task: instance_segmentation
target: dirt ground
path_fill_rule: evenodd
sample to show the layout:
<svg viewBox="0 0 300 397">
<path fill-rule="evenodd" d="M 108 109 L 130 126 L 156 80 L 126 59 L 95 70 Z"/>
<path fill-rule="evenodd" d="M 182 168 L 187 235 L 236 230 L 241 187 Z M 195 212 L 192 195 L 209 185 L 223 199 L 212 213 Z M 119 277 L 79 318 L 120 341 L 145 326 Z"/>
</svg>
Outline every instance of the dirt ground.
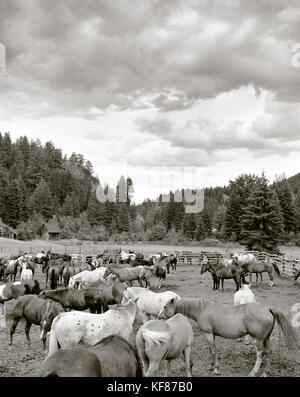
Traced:
<svg viewBox="0 0 300 397">
<path fill-rule="evenodd" d="M 32 344 L 28 346 L 25 341 L 24 323 L 20 321 L 14 336 L 14 343 L 13 347 L 8 347 L 9 329 L 11 322 L 10 314 L 15 302 L 6 302 L 7 314 L 7 328 L 0 328 L 0 343 L 1 347 L 0 362 L 0 377 L 22 377 L 35 376 L 44 359 L 46 354 L 42 349 L 42 343 L 39 338 L 39 327 L 33 325 L 31 331 Z M 182 297 L 201 297 L 223 303 L 232 304 L 235 287 L 233 280 L 225 280 L 225 293 L 212 291 L 212 279 L 209 273 L 200 276 L 200 266 L 180 266 L 175 274 L 168 274 L 161 291 L 171 290 L 177 293 Z M 217 351 L 220 363 L 221 376 L 230 377 L 237 377 L 246 376 L 253 367 L 256 355 L 254 346 L 245 344 L 234 340 L 227 340 L 216 336 Z M 295 285 L 293 279 L 279 278 L 275 276 L 274 287 L 268 287 L 268 276 L 264 274 L 263 283 L 252 287 L 257 301 L 280 310 L 291 320 L 293 304 L 300 303 L 300 280 Z M 286 346 L 283 335 L 279 331 L 277 324 L 273 331 L 271 339 L 273 351 L 271 357 L 270 375 L 278 377 L 291 377 L 300 376 L 300 357 L 289 351 Z M 207 372 L 208 360 L 208 348 L 196 324 L 191 320 L 195 338 L 192 350 L 193 365 L 193 376 L 199 377 L 210 376 L 217 376 Z M 183 360 L 179 359 L 172 362 L 170 375 L 176 377 L 186 377 Z M 43 289 L 45 285 L 45 278 L 38 268 L 35 278 L 39 280 Z M 167 376 L 166 363 L 163 362 L 157 376 Z M 141 323 L 136 320 L 131 342 L 135 343 L 135 334 Z M 300 326 L 296 329 L 300 337 Z M 152 278 L 152 283 L 156 282 Z M 49 337 L 47 341 L 48 347 Z"/>
</svg>

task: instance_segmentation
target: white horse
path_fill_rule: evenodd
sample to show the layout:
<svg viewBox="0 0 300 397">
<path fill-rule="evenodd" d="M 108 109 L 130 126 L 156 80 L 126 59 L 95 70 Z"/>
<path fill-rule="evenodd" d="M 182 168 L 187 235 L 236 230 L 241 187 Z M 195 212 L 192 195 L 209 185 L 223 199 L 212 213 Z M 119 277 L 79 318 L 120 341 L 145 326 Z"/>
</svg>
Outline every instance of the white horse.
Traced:
<svg viewBox="0 0 300 397">
<path fill-rule="evenodd" d="M 132 253 L 126 253 L 125 251 L 121 250 L 120 257 L 121 255 L 121 260 L 124 261 L 128 261 L 126 260 L 130 259 L 134 261 L 136 258 L 136 254 Z"/>
<path fill-rule="evenodd" d="M 257 262 L 257 260 L 254 254 L 242 254 L 234 253 L 232 256 L 232 258 L 236 258 L 239 264 L 247 264 L 253 262 Z"/>
<path fill-rule="evenodd" d="M 20 281 L 32 280 L 33 278 L 33 273 L 31 269 L 27 269 L 27 263 L 23 263 L 22 265 L 22 269 L 20 277 Z"/>
<path fill-rule="evenodd" d="M 234 294 L 234 306 L 235 306 L 248 303 L 256 302 L 255 296 L 250 288 L 251 286 L 251 284 L 247 285 L 248 284 L 242 284 L 241 288 Z M 249 344 L 249 335 L 246 335 L 245 338 L 245 344 Z M 240 341 L 243 339 L 241 338 L 238 340 Z"/>
<path fill-rule="evenodd" d="M 151 317 L 157 318 L 163 309 L 165 304 L 171 299 L 175 297 L 181 299 L 178 294 L 171 291 L 167 291 L 159 293 L 156 293 L 145 288 L 139 287 L 128 287 L 123 293 L 123 298 L 122 303 L 124 303 L 130 299 L 137 299 L 137 307 L 142 319 L 143 323 L 144 323 L 151 319 Z"/>
<path fill-rule="evenodd" d="M 130 300 L 124 305 L 120 305 L 101 314 L 94 314 L 78 311 L 65 312 L 58 315 L 54 320 L 51 327 L 48 358 L 57 351 L 60 345 L 61 349 L 71 349 L 80 343 L 90 346 L 94 346 L 104 338 L 110 335 L 117 335 L 123 337 L 128 341 L 133 329 L 133 324 L 136 314 L 136 304 L 134 300 Z"/>
<path fill-rule="evenodd" d="M 103 277 L 107 269 L 106 267 L 99 267 L 92 271 L 88 270 L 85 270 L 71 277 L 70 276 L 69 284 L 69 288 L 74 288 L 76 282 L 78 282 L 81 284 L 87 284 L 94 283 L 100 281 L 106 282 L 105 281 Z"/>
</svg>

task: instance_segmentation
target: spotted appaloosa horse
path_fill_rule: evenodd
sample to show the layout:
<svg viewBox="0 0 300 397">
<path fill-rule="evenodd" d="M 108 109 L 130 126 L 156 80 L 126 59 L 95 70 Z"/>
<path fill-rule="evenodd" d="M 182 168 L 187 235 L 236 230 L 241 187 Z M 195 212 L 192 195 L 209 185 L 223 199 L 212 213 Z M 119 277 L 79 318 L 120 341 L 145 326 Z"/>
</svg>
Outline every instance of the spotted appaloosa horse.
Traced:
<svg viewBox="0 0 300 397">
<path fill-rule="evenodd" d="M 94 314 L 77 311 L 67 312 L 59 314 L 53 321 L 50 333 L 49 352 L 47 358 L 58 351 L 59 346 L 63 349 L 69 349 L 74 347 L 81 342 L 88 346 L 93 346 L 106 337 L 113 334 L 121 336 L 128 341 L 133 329 L 133 324 L 136 314 L 136 304 L 134 300 L 130 300 L 125 304 L 109 310 L 102 314 Z"/>
</svg>

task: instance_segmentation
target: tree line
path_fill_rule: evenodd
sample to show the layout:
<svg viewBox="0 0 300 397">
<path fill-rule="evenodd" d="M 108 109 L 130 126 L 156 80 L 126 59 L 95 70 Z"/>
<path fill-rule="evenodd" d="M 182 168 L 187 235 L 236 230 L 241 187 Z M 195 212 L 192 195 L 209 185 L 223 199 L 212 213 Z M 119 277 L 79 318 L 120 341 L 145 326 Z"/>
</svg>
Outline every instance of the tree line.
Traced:
<svg viewBox="0 0 300 397">
<path fill-rule="evenodd" d="M 141 241 L 155 241 L 162 240 L 172 243 L 184 243 L 188 241 L 199 241 L 212 237 L 227 241 L 238 241 L 249 248 L 276 252 L 278 244 L 289 242 L 300 245 L 300 173 L 288 179 L 283 176 L 277 178 L 271 185 L 265 176 L 241 174 L 227 186 L 204 189 L 204 209 L 199 213 L 186 213 L 185 191 L 169 192 L 168 203 L 161 194 L 156 201 L 148 200 L 138 205 L 131 202 L 134 189 L 132 178 L 122 176 L 114 189 L 103 185 L 104 193 L 109 193 L 113 200 L 99 201 L 96 192 L 100 182 L 94 175 L 92 164 L 80 154 L 74 153 L 68 157 L 50 141 L 43 146 L 39 140 L 28 140 L 27 136 L 22 136 L 13 143 L 9 133 L 0 134 L 0 217 L 2 221 L 17 230 L 18 239 L 28 239 L 39 238 L 44 222 L 57 222 L 62 230 L 62 238 L 76 238 L 90 240 Z"/>
</svg>

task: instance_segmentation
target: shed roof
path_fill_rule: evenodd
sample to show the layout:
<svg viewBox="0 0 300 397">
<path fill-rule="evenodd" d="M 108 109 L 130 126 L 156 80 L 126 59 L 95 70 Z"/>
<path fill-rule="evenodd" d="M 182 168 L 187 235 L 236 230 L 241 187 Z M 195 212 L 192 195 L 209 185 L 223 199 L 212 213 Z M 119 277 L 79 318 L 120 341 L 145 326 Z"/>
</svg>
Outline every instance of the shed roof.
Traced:
<svg viewBox="0 0 300 397">
<path fill-rule="evenodd" d="M 44 225 L 48 233 L 61 233 L 61 230 L 58 224 L 52 223 L 44 223 Z"/>
</svg>

